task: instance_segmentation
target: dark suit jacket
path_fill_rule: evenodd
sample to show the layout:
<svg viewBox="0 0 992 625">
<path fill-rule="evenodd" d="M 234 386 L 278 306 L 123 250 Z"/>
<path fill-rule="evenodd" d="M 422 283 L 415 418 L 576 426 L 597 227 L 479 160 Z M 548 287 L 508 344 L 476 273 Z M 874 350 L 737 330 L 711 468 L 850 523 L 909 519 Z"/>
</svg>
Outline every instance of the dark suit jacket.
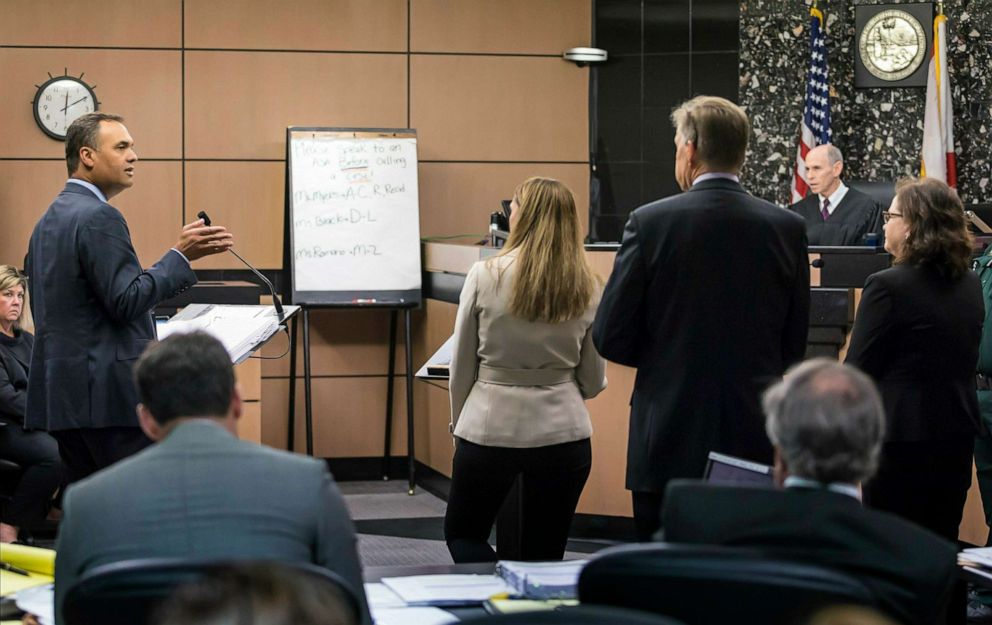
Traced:
<svg viewBox="0 0 992 625">
<path fill-rule="evenodd" d="M 897 265 L 870 276 L 866 282 L 854 325 L 846 362 L 856 366 L 873 378 L 881 393 L 887 418 L 886 441 L 924 441 L 977 433 L 980 426 L 975 377 L 984 313 L 980 280 L 973 272 L 968 272 L 956 282 L 949 282 L 931 270 L 904 265 Z"/>
<path fill-rule="evenodd" d="M 143 271 L 133 248 L 127 224 L 120 212 L 81 186 L 69 182 L 34 228 L 25 261 L 36 328 L 36 341 L 30 368 L 26 426 L 33 428 L 51 430 L 137 425 L 135 410 L 137 396 L 132 379 L 133 363 L 155 336 L 151 312 L 155 304 L 180 292 L 196 282 L 195 274 L 179 253 L 170 250 L 151 268 Z"/>
<path fill-rule="evenodd" d="M 764 430 L 759 394 L 805 353 L 809 316 L 809 272 L 804 222 L 797 215 L 747 194 L 738 183 L 723 179 L 711 179 L 692 186 L 691 191 L 638 208 L 631 215 L 593 326 L 594 343 L 604 358 L 638 368 L 631 404 L 626 487 L 633 491 L 661 492 L 670 477 L 701 477 L 709 450 L 714 450 L 770 464 L 773 455 Z"/>
<path fill-rule="evenodd" d="M 749 547 L 767 550 L 769 554 L 831 567 L 859 578 L 873 592 L 881 607 L 904 623 L 933 625 L 942 612 L 956 573 L 956 547 L 918 526 L 893 515 L 864 508 L 855 498 L 825 490 L 796 488 L 781 490 L 716 486 L 684 481 L 671 483 L 666 494 L 663 515 L 664 539 L 671 542 Z"/>
<path fill-rule="evenodd" d="M 847 192 L 828 220 L 824 221 L 821 211 L 821 203 L 819 195 L 811 192 L 802 200 L 788 207 L 804 218 L 806 222 L 809 245 L 836 246 L 865 246 L 864 235 L 870 232 L 877 234 L 880 243 L 883 235 L 882 222 L 882 207 L 871 197 L 852 188 L 848 188 Z"/>
<path fill-rule="evenodd" d="M 217 424 L 205 419 L 180 424 L 166 439 L 68 488 L 64 503 L 64 518 L 59 529 L 55 573 L 56 623 L 62 623 L 61 604 L 67 591 L 84 573 L 97 566 L 129 559 L 166 557 L 212 559 L 270 559 L 314 563 L 334 571 L 353 587 L 369 623 L 354 526 L 338 489 L 323 461 L 238 440 Z"/>
<path fill-rule="evenodd" d="M 22 330 L 17 332 L 16 338 L 12 339 L 5 336 L 0 337 L 0 419 L 20 425 L 24 424 L 28 378 L 27 374 L 34 337 L 28 332 Z M 17 347 L 11 347 L 6 344 L 16 341 Z"/>
</svg>

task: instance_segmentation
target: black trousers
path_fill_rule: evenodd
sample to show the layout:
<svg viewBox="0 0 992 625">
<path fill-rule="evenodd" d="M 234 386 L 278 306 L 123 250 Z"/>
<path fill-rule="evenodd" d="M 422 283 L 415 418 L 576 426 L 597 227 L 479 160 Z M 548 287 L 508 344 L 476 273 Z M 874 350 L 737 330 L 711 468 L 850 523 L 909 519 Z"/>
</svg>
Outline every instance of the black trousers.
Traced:
<svg viewBox="0 0 992 625">
<path fill-rule="evenodd" d="M 918 524 L 957 545 L 959 528 L 968 491 L 970 487 L 974 441 L 974 436 L 959 436 L 948 440 L 925 441 L 892 441 L 883 444 L 879 469 L 874 477 L 864 487 L 864 501 L 867 506 L 895 514 Z M 950 624 L 965 623 L 965 583 L 957 580 L 948 605 L 946 622 Z"/>
<path fill-rule="evenodd" d="M 560 560 L 563 556 L 574 511 L 591 468 L 591 447 L 589 439 L 555 445 L 532 448 L 510 448 L 479 445 L 462 439 L 457 439 L 450 490 L 444 524 L 445 538 L 454 563 L 496 561 L 498 555 L 487 542 L 500 507 L 518 476 L 522 475 L 521 548 L 523 560 Z"/>
<path fill-rule="evenodd" d="M 632 498 L 633 512 L 637 542 L 649 542 L 654 539 L 654 535 L 661 527 L 661 514 L 663 502 L 663 493 L 659 492 L 637 491 L 631 491 Z"/>
<path fill-rule="evenodd" d="M 52 431 L 51 435 L 58 441 L 58 447 L 65 473 L 66 484 L 71 484 L 140 451 L 151 444 L 151 440 L 147 438 L 139 427 L 109 427 L 107 428 L 84 428 Z"/>
<path fill-rule="evenodd" d="M 54 438 L 42 431 L 26 430 L 17 423 L 7 422 L 0 429 L 0 457 L 14 462 L 21 466 L 24 470 L 0 521 L 16 527 L 28 526 L 45 518 L 52 498 L 62 481 L 62 467 L 60 462 L 58 446 Z"/>
</svg>

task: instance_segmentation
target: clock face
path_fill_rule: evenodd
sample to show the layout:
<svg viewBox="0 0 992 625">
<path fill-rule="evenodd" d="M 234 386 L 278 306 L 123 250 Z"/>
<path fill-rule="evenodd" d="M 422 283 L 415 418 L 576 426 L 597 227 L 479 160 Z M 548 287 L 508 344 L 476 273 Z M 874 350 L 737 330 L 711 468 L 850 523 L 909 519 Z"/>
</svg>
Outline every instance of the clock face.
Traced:
<svg viewBox="0 0 992 625">
<path fill-rule="evenodd" d="M 872 17 L 863 28 L 859 41 L 859 52 L 864 67 L 873 75 L 883 80 L 890 81 L 900 80 L 915 72 L 925 58 L 927 37 L 920 22 L 910 13 L 900 10 L 885 10 Z"/>
<path fill-rule="evenodd" d="M 65 139 L 69 125 L 80 116 L 96 110 L 98 104 L 92 88 L 80 79 L 69 76 L 58 76 L 47 81 L 39 87 L 34 103 L 34 114 L 36 122 L 43 131 L 51 137 L 60 140 Z"/>
</svg>

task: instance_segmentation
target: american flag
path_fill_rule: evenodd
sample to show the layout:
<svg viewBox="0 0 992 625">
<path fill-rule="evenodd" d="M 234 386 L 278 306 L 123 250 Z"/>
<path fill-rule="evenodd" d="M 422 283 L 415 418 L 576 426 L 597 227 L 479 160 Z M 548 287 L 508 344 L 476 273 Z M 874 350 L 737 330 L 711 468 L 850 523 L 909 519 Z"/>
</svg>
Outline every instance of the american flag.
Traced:
<svg viewBox="0 0 992 625">
<path fill-rule="evenodd" d="M 822 144 L 830 143 L 831 133 L 828 70 L 823 13 L 817 8 L 815 2 L 810 11 L 810 55 L 805 103 L 800 131 L 800 137 L 791 193 L 792 202 L 798 202 L 805 197 L 809 189 L 806 179 L 805 158 L 810 149 Z"/>
</svg>

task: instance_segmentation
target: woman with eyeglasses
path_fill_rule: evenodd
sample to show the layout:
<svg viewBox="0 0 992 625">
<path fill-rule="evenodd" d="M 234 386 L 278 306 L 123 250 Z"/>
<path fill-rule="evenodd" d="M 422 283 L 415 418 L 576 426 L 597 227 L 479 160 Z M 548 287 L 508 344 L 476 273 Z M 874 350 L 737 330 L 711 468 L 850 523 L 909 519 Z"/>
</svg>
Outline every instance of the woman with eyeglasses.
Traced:
<svg viewBox="0 0 992 625">
<path fill-rule="evenodd" d="M 902 516 L 955 542 L 971 477 L 973 445 L 980 421 L 975 374 L 984 313 L 980 283 L 970 268 L 973 240 L 967 228 L 963 206 L 955 191 L 937 179 L 924 178 L 899 181 L 890 209 L 883 213 L 886 250 L 892 254 L 894 266 L 868 277 L 858 309 L 846 362 L 859 367 L 874 379 L 882 395 L 887 419 L 885 438 L 876 475 L 863 489 L 866 505 Z"/>
<path fill-rule="evenodd" d="M 453 432 L 456 444 L 444 529 L 448 548 L 455 563 L 498 560 L 487 541 L 500 507 L 518 476 L 522 476 L 522 560 L 560 560 L 563 556 L 572 518 L 591 466 L 591 422 L 583 400 L 596 396 L 606 386 L 605 363 L 592 345 L 591 328 L 602 289 L 585 257 L 580 224 L 572 194 L 560 181 L 544 178 L 530 178 L 517 188 L 511 207 L 509 239 L 499 256 L 474 264 L 466 277 L 457 312 L 449 383 Z"/>
</svg>

